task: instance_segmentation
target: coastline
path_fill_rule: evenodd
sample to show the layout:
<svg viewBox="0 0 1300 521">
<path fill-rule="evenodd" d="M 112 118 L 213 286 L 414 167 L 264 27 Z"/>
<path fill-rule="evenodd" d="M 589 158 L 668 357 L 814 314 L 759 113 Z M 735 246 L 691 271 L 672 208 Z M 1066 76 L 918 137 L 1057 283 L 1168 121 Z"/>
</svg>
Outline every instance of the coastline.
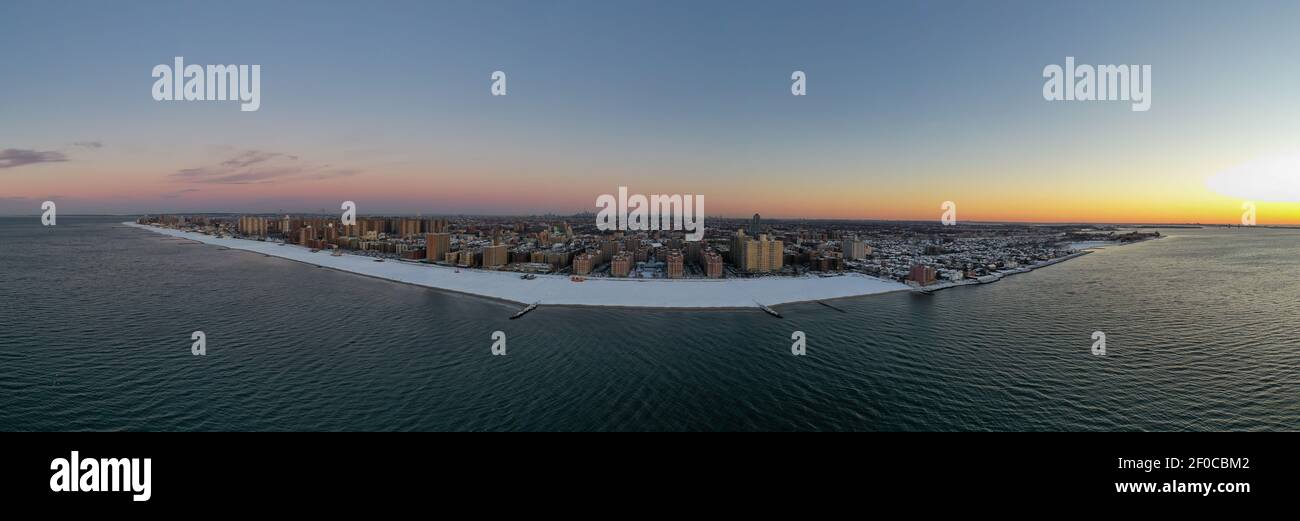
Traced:
<svg viewBox="0 0 1300 521">
<path fill-rule="evenodd" d="M 902 291 L 928 294 L 951 288 L 993 283 L 1009 276 L 1025 273 L 1080 257 L 1106 246 L 1118 246 L 1122 243 L 1097 244 L 1072 254 L 972 279 L 944 282 L 918 287 L 852 272 L 830 277 L 775 277 L 748 279 L 637 279 L 589 278 L 580 284 L 563 275 L 539 275 L 533 280 L 519 280 L 517 272 L 468 269 L 461 271 L 446 266 L 390 261 L 377 266 L 371 258 L 345 254 L 335 257 L 292 244 L 215 237 L 203 234 L 128 222 L 122 222 L 127 226 L 186 241 L 245 251 L 364 276 L 526 306 L 534 303 L 554 306 L 678 310 L 740 310 L 761 309 L 761 305 L 773 306 L 836 300 Z"/>
<path fill-rule="evenodd" d="M 1027 273 L 1038 269 L 1057 264 L 1092 253 L 1092 250 L 1083 250 L 1078 252 L 1033 264 L 995 273 L 981 277 L 970 279 L 963 279 L 959 281 L 954 281 L 937 283 L 927 286 L 912 288 L 914 292 L 927 293 L 932 293 L 936 291 L 957 287 L 994 283 L 1012 275 Z"/>
<path fill-rule="evenodd" d="M 478 296 L 523 305 L 532 304 L 574 306 L 669 309 L 760 309 L 759 304 L 770 306 L 793 303 L 845 298 L 909 290 L 909 285 L 855 273 L 832 277 L 769 277 L 746 279 L 658 279 L 650 280 L 589 278 L 583 282 L 572 282 L 564 275 L 539 275 L 533 280 L 521 280 L 518 273 L 481 270 L 457 270 L 451 267 L 391 261 L 376 264 L 371 258 L 347 254 L 337 257 L 322 252 L 312 253 L 306 248 L 297 245 L 229 238 L 218 238 L 198 233 L 125 222 L 127 226 L 167 236 L 256 253 L 396 282 Z"/>
<path fill-rule="evenodd" d="M 912 291 L 929 294 L 936 291 L 958 287 L 993 283 L 1010 276 L 1025 273 L 1080 257 L 1111 246 L 1118 247 L 1159 239 L 1164 237 L 1151 237 L 1130 242 L 1108 241 L 1090 241 L 1078 243 L 1071 243 L 1072 247 L 1079 250 L 1074 253 L 1029 265 L 995 273 L 974 279 L 963 279 L 959 281 L 938 283 L 922 287 L 913 287 Z"/>
</svg>

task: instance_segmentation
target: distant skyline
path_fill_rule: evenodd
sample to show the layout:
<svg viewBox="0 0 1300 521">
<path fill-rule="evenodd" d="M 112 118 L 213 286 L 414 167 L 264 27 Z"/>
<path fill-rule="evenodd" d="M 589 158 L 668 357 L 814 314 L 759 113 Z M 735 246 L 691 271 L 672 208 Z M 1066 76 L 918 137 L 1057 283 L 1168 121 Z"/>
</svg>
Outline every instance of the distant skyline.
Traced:
<svg viewBox="0 0 1300 521">
<path fill-rule="evenodd" d="M 1300 40 L 1293 28 L 1300 6 L 1292 2 L 1102 2 L 1048 5 L 1028 1 L 781 2 L 232 2 L 217 4 L 14 1 L 0 5 L 0 50 L 5 90 L 0 103 L 0 215 L 36 215 L 43 200 L 56 200 L 61 215 L 209 212 L 332 212 L 345 200 L 357 201 L 361 214 L 530 215 L 594 212 L 596 197 L 624 185 L 639 193 L 704 193 L 709 216 L 829 219 L 937 220 L 943 200 L 957 202 L 959 220 L 1028 222 L 1239 223 L 1243 198 L 1206 180 L 1263 158 L 1300 152 L 1300 71 L 1288 65 Z M 232 102 L 158 102 L 150 97 L 151 69 L 178 56 L 193 64 L 257 64 L 261 66 L 261 108 L 244 113 Z M 1148 64 L 1152 72 L 1151 110 L 1134 113 L 1126 103 L 1044 101 L 1042 70 L 1067 58 L 1091 64 Z M 1299 174 L 1286 163 L 1270 200 L 1256 200 L 1258 224 L 1300 224 Z M 498 69 L 508 74 L 508 96 L 490 96 L 490 74 Z M 790 74 L 797 69 L 807 73 L 807 96 L 790 95 Z"/>
<path fill-rule="evenodd" d="M 240 212 L 188 210 L 187 211 L 107 213 L 84 213 L 76 214 L 60 213 L 60 218 L 71 217 L 124 217 L 176 215 L 199 216 L 274 216 L 287 215 L 295 217 L 310 216 L 327 216 L 337 218 L 339 214 L 319 211 L 281 212 L 268 211 L 258 212 L 252 211 Z M 955 225 L 1038 225 L 1053 226 L 1086 225 L 1143 226 L 1155 227 L 1204 226 L 1242 226 L 1237 223 L 1115 221 L 1010 221 L 962 220 Z M 549 217 L 566 218 L 585 215 L 581 213 L 560 213 L 553 212 L 533 214 L 493 214 L 471 213 L 451 214 L 429 213 L 386 213 L 358 214 L 362 218 L 503 218 Z M 811 217 L 764 217 L 762 221 L 863 222 L 913 224 L 934 222 L 934 219 L 831 218 Z M 709 228 L 714 228 L 717 219 L 725 219 L 729 221 L 749 221 L 752 216 L 708 215 Z M 40 212 L 0 214 L 0 218 L 40 218 Z M 1253 225 L 1258 228 L 1300 228 L 1297 224 L 1263 224 Z"/>
</svg>

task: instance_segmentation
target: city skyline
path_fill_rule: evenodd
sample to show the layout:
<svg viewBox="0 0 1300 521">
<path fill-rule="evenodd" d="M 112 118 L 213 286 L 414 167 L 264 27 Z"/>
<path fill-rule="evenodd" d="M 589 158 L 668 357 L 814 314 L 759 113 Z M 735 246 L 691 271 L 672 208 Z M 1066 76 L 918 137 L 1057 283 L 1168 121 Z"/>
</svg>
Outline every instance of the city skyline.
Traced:
<svg viewBox="0 0 1300 521">
<path fill-rule="evenodd" d="M 234 216 L 224 215 L 148 215 L 122 224 L 182 239 L 316 264 L 324 260 L 326 265 L 382 278 L 483 295 L 530 305 L 514 319 L 541 304 L 610 304 L 653 307 L 756 307 L 780 317 L 751 291 L 760 290 L 766 302 L 776 303 L 914 289 L 927 292 L 953 287 L 988 283 L 1084 255 L 1098 247 L 1124 245 L 1162 237 L 1159 231 L 1126 231 L 1114 226 L 993 224 L 956 227 L 931 222 L 765 221 L 758 214 L 743 220 L 726 220 L 695 238 L 684 230 L 609 230 L 580 218 L 575 225 L 567 219 L 479 217 L 436 218 L 333 216 Z M 626 292 L 626 285 L 585 284 L 589 281 L 620 279 L 683 279 L 683 283 L 654 288 L 662 293 L 651 299 L 644 291 Z M 692 279 L 748 279 L 752 283 L 683 285 Z M 462 270 L 486 273 L 489 279 L 461 276 Z"/>
<path fill-rule="evenodd" d="M 1262 223 L 1247 225 L 1237 222 L 1149 222 L 1127 221 L 1032 221 L 964 219 L 953 226 L 978 225 L 1045 225 L 1062 226 L 1075 225 L 1086 226 L 1090 225 L 1145 228 L 1180 227 L 1238 227 L 1291 229 L 1300 228 L 1297 224 L 1287 223 L 1270 224 Z M 109 213 L 59 213 L 60 218 L 69 217 L 208 216 L 315 217 L 338 218 L 339 212 L 318 209 L 299 211 L 251 211 L 247 212 L 225 211 L 168 211 Z M 542 213 L 473 213 L 401 212 L 359 213 L 357 217 L 385 219 L 475 218 L 496 219 L 553 219 L 586 218 L 593 216 L 591 211 L 567 213 L 552 212 Z M 938 219 L 833 218 L 811 217 L 788 217 L 774 216 L 769 221 L 792 223 L 931 224 Z M 745 228 L 739 221 L 749 220 L 750 216 L 716 215 L 706 215 L 710 221 L 722 220 L 727 222 L 723 225 L 709 224 L 709 231 L 721 230 L 732 232 Z M 42 213 L 39 209 L 33 212 L 19 213 L 0 213 L 0 218 L 40 218 Z"/>
<path fill-rule="evenodd" d="M 1300 108 L 1288 90 L 1300 74 L 1282 66 L 1297 40 L 1286 22 L 1297 6 L 1267 2 L 1246 7 L 1207 3 L 1172 16 L 1161 2 L 1074 7 L 1008 2 L 981 5 L 821 3 L 807 7 L 761 2 L 735 7 L 674 2 L 639 5 L 497 3 L 492 7 L 395 3 L 390 11 L 331 3 L 211 8 L 165 4 L 17 3 L 0 22 L 0 52 L 14 80 L 0 106 L 0 215 L 35 215 L 45 199 L 57 201 L 62 214 L 331 212 L 344 200 L 356 201 L 364 214 L 533 215 L 591 212 L 597 196 L 623 185 L 645 193 L 707 194 L 707 215 L 819 219 L 934 220 L 943 201 L 955 201 L 961 221 L 1072 223 L 1240 223 L 1244 199 L 1212 190 L 1206 180 L 1250 162 L 1295 150 Z M 188 63 L 261 65 L 261 109 L 244 113 L 228 102 L 161 103 L 149 97 L 151 68 L 181 55 Z M 1132 112 L 1126 103 L 1056 103 L 1042 99 L 1042 70 L 1069 57 L 1088 63 L 1150 64 L 1153 76 L 1150 111 Z M 1300 224 L 1300 200 L 1255 200 L 1259 225 Z M 509 75 L 509 95 L 492 97 L 490 74 L 500 69 Z M 790 95 L 790 74 L 807 72 L 807 96 Z M 1102 24 L 1109 28 L 1105 39 L 1087 36 Z M 1010 22 L 1023 31 L 989 31 Z"/>
</svg>

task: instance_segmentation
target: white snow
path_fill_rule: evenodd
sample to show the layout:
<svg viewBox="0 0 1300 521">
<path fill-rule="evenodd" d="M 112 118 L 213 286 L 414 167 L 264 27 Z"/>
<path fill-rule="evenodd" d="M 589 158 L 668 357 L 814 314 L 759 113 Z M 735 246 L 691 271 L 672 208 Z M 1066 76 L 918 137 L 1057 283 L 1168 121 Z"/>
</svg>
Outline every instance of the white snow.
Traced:
<svg viewBox="0 0 1300 521">
<path fill-rule="evenodd" d="M 427 287 L 461 292 L 528 304 L 539 302 L 544 304 L 660 308 L 727 308 L 756 307 L 758 303 L 769 305 L 867 295 L 911 289 L 901 283 L 853 273 L 832 277 L 768 277 L 745 279 L 660 279 L 642 280 L 587 277 L 584 282 L 574 282 L 566 275 L 539 275 L 534 280 L 523 280 L 517 272 L 476 270 L 396 261 L 375 262 L 372 258 L 354 255 L 331 256 L 327 250 L 313 253 L 308 249 L 297 245 L 227 238 L 127 222 L 123 224 L 161 234 L 298 261 L 314 265 Z"/>
</svg>

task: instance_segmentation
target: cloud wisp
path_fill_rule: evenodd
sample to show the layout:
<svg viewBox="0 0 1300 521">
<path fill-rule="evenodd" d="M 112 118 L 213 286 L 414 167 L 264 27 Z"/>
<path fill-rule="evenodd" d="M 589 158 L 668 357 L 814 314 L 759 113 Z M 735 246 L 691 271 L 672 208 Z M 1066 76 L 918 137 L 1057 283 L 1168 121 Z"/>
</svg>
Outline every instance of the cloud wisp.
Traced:
<svg viewBox="0 0 1300 521">
<path fill-rule="evenodd" d="M 68 161 L 67 156 L 61 152 L 53 151 L 39 151 L 32 149 L 13 149 L 11 148 L 0 151 L 0 169 L 11 168 L 27 165 L 54 162 L 63 162 Z"/>
<path fill-rule="evenodd" d="M 296 155 L 258 150 L 245 150 L 215 164 L 180 170 L 170 175 L 171 179 L 187 182 L 207 184 L 239 184 L 272 183 L 284 180 L 297 179 L 322 180 L 355 175 L 362 171 L 356 169 L 336 168 L 326 164 L 318 164 L 303 160 Z"/>
</svg>

